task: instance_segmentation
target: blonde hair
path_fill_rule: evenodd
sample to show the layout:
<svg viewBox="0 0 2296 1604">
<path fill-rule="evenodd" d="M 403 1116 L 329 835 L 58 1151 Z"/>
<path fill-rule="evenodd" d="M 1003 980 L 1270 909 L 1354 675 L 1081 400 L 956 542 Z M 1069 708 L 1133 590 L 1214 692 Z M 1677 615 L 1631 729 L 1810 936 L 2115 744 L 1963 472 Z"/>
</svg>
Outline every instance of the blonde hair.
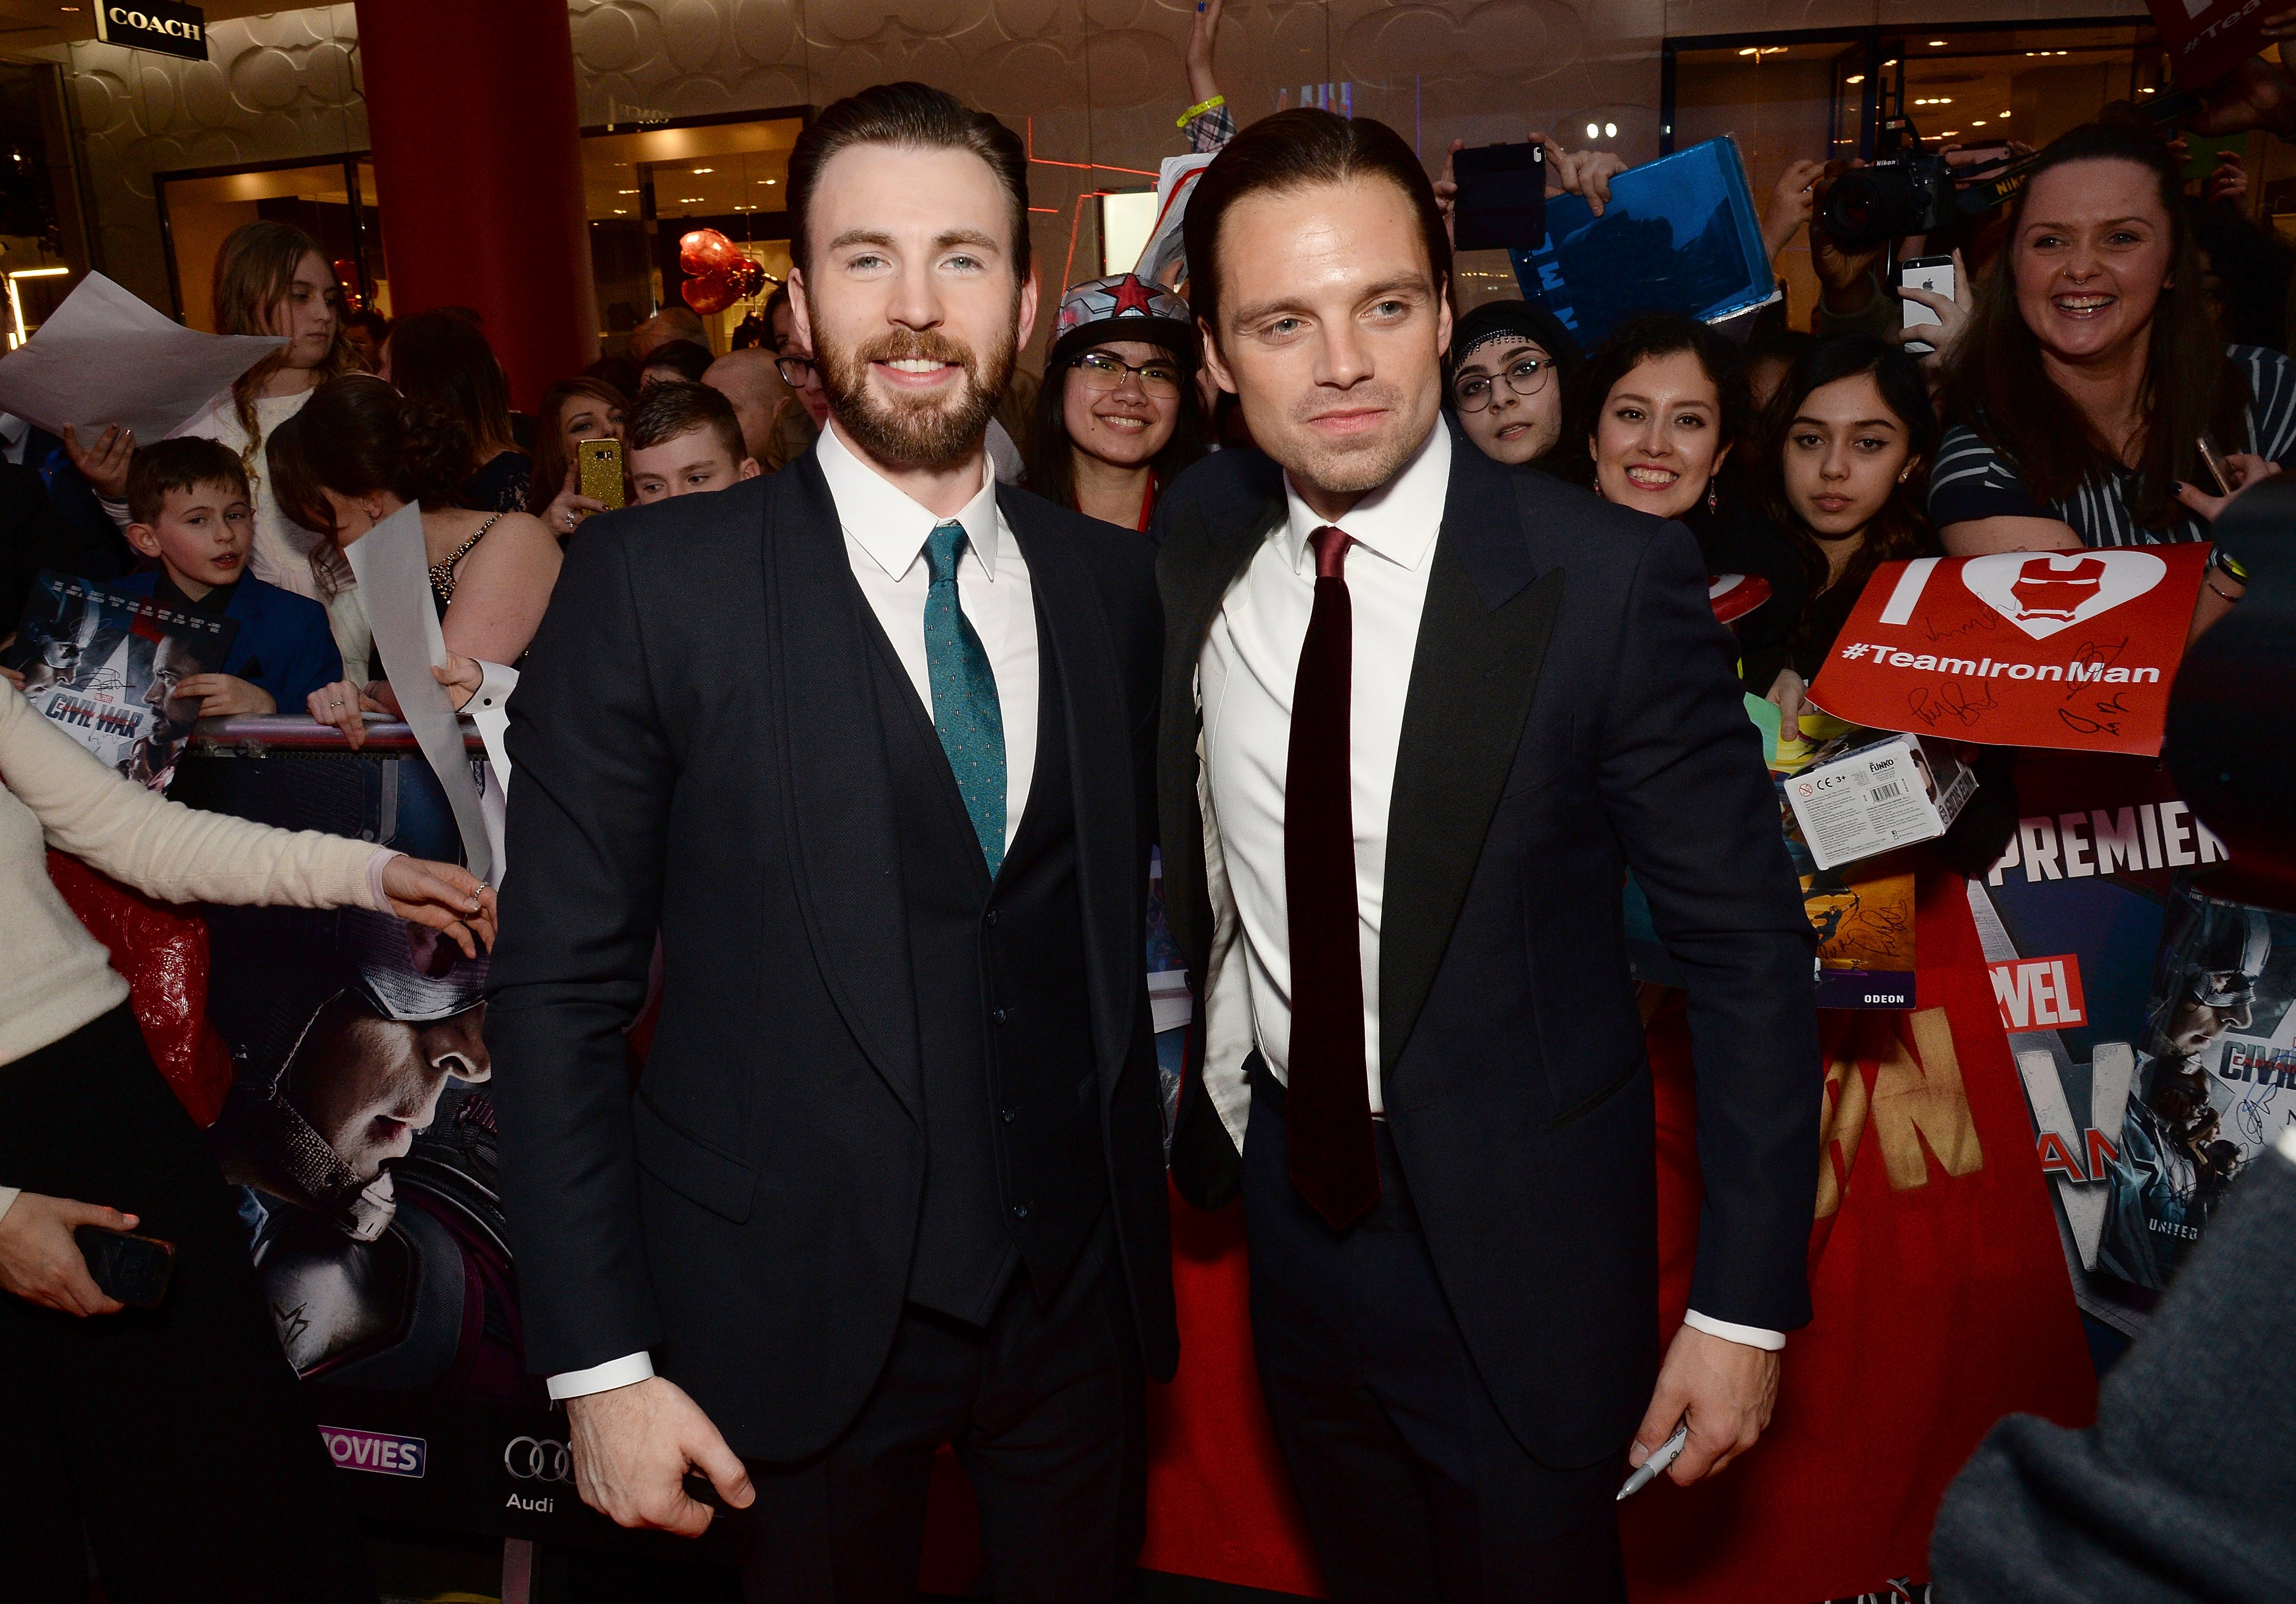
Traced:
<svg viewBox="0 0 2296 1604">
<path fill-rule="evenodd" d="M 291 224 L 265 219 L 243 224 L 227 237 L 215 261 L 212 300 L 218 334 L 266 335 L 276 333 L 273 317 L 291 292 L 297 270 L 307 254 L 328 260 L 324 249 L 308 233 Z M 232 384 L 234 411 L 248 440 L 241 455 L 252 488 L 258 485 L 264 469 L 262 432 L 255 403 L 264 386 L 285 364 L 283 349 L 257 364 Z M 333 596 L 350 582 L 347 562 L 331 541 L 323 541 L 309 553 L 310 566 L 324 595 Z M 360 367 L 357 354 L 347 339 L 344 322 L 339 317 L 330 350 L 315 374 L 316 384 Z"/>
</svg>

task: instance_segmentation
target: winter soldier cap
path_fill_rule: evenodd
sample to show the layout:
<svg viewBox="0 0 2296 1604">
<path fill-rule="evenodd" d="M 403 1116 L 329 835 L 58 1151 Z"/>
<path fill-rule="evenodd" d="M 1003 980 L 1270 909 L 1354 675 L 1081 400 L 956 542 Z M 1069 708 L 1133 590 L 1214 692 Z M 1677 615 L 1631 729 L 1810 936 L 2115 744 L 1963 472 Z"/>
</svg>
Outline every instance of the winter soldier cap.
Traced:
<svg viewBox="0 0 2296 1604">
<path fill-rule="evenodd" d="M 1080 353 L 1095 345 L 1112 341 L 1136 340 L 1161 345 L 1191 370 L 1197 362 L 1195 327 L 1187 305 L 1169 291 L 1128 273 L 1082 282 L 1065 290 L 1060 301 L 1047 371 L 1057 372 Z"/>
</svg>

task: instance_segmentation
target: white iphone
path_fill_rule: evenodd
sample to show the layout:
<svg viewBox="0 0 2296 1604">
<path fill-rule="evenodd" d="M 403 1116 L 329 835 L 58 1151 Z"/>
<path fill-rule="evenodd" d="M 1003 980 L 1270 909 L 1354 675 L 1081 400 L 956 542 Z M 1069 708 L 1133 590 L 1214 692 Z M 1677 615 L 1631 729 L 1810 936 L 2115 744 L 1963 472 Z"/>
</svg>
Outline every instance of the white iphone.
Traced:
<svg viewBox="0 0 2296 1604">
<path fill-rule="evenodd" d="M 1926 290 L 1949 300 L 1956 296 L 1956 276 L 1952 258 L 1948 255 L 1908 259 L 1899 263 L 1898 278 L 1900 286 Z M 1941 324 L 1941 318 L 1927 307 L 1909 299 L 1902 301 L 1902 326 L 1908 329 L 1920 325 Z M 1903 349 L 1919 357 L 1930 354 L 1936 349 L 1925 341 L 1907 341 Z"/>
</svg>

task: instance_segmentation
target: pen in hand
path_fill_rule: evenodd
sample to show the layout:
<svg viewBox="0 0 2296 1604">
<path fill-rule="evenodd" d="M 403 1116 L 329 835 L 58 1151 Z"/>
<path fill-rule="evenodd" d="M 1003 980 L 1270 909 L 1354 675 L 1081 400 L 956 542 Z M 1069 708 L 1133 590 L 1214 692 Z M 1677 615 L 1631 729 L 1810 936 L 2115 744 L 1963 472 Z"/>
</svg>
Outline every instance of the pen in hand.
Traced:
<svg viewBox="0 0 2296 1604">
<path fill-rule="evenodd" d="M 1685 1419 L 1658 1450 L 1650 1456 L 1628 1479 L 1617 1495 L 1617 1501 L 1621 1501 L 1641 1490 L 1669 1467 L 1681 1452 L 1686 1444 L 1689 1428 Z"/>
</svg>

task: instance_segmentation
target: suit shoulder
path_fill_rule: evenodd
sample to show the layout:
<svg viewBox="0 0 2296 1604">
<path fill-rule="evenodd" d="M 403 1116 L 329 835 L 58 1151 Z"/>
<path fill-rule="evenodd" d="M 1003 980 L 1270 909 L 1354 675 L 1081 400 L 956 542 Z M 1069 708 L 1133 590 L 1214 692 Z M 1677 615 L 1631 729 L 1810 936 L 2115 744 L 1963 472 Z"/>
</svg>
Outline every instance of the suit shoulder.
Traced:
<svg viewBox="0 0 2296 1604">
<path fill-rule="evenodd" d="M 1176 507 L 1199 507 L 1207 512 L 1216 512 L 1240 502 L 1259 500 L 1281 489 L 1283 473 L 1271 458 L 1255 448 L 1230 448 L 1211 452 L 1182 472 L 1166 489 L 1163 500 Z"/>
<path fill-rule="evenodd" d="M 651 504 L 630 506 L 587 519 L 566 544 L 567 561 L 590 563 L 619 556 L 636 580 L 649 573 L 690 574 L 697 568 L 720 568 L 745 551 L 754 556 L 763 527 L 767 489 L 778 475 L 765 475 L 716 491 L 674 497 Z"/>
<path fill-rule="evenodd" d="M 1538 467 L 1523 466 L 1506 470 L 1519 503 L 1535 534 L 1542 533 L 1577 544 L 1599 545 L 1615 550 L 1622 545 L 1636 553 L 1678 523 L 1609 502 L 1587 488 L 1574 484 Z"/>
<path fill-rule="evenodd" d="M 1058 541 L 1082 558 L 1101 581 L 1153 593 L 1153 549 L 1144 534 L 1063 507 L 1035 493 L 1018 487 L 999 486 L 998 504 L 1007 521 L 1025 525 L 1038 537 Z"/>
</svg>

